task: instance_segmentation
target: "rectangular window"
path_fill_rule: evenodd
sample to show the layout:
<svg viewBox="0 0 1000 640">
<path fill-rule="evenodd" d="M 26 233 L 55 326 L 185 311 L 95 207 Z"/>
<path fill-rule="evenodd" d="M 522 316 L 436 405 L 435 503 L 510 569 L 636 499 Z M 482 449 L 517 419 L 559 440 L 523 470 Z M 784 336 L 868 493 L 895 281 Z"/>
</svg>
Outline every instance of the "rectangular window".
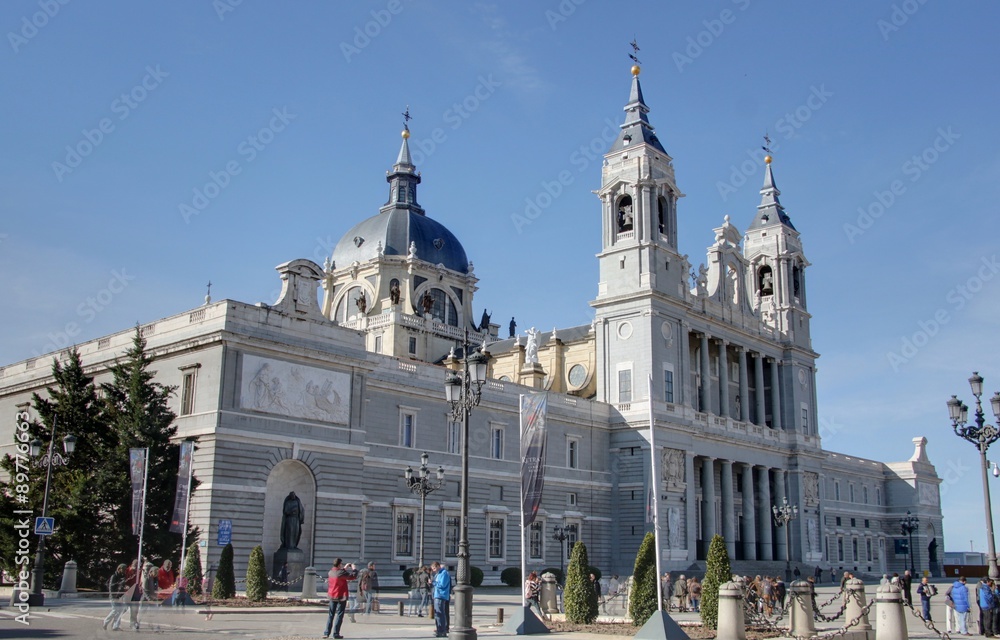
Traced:
<svg viewBox="0 0 1000 640">
<path fill-rule="evenodd" d="M 718 355 L 710 356 L 710 369 L 712 377 L 719 377 L 719 369 L 720 361 Z"/>
<path fill-rule="evenodd" d="M 838 559 L 839 563 L 844 561 L 844 544 L 843 538 L 837 538 Z"/>
<path fill-rule="evenodd" d="M 196 369 L 183 373 L 181 404 L 181 415 L 190 415 L 194 413 L 195 397 Z"/>
<path fill-rule="evenodd" d="M 382 353 L 382 339 L 383 339 L 381 335 L 376 335 L 374 342 L 374 353 Z"/>
<path fill-rule="evenodd" d="M 413 448 L 415 445 L 415 414 L 406 412 L 401 413 L 400 424 L 400 434 L 399 443 L 401 447 Z"/>
<path fill-rule="evenodd" d="M 867 561 L 872 563 L 873 559 L 873 550 L 871 538 L 866 540 L 866 545 Z"/>
<path fill-rule="evenodd" d="M 618 371 L 618 399 L 619 403 L 627 403 L 632 401 L 632 373 L 631 369 L 623 369 Z"/>
<path fill-rule="evenodd" d="M 830 538 L 828 536 L 825 541 L 826 551 L 826 557 L 828 561 L 832 561 L 830 542 Z"/>
<path fill-rule="evenodd" d="M 567 442 L 567 467 L 573 469 L 578 469 L 579 441 L 574 438 L 569 438 Z"/>
<path fill-rule="evenodd" d="M 489 530 L 489 559 L 500 559 L 504 558 L 504 531 L 505 519 L 501 518 L 491 518 Z"/>
<path fill-rule="evenodd" d="M 501 427 L 493 427 L 491 433 L 491 458 L 499 460 L 503 459 L 503 443 L 504 429 Z"/>
<path fill-rule="evenodd" d="M 838 516 L 835 518 L 835 522 L 836 526 L 841 526 L 841 518 L 842 517 Z"/>
<path fill-rule="evenodd" d="M 447 448 L 448 453 L 455 454 L 460 454 L 461 438 L 461 423 L 453 421 L 448 421 Z"/>
<path fill-rule="evenodd" d="M 400 557 L 413 557 L 414 528 L 414 514 L 407 512 L 398 512 L 396 516 L 395 549 L 395 556 Z"/>
<path fill-rule="evenodd" d="M 457 557 L 459 545 L 460 533 L 460 527 L 461 521 L 460 516 L 454 515 L 447 515 L 445 521 L 445 546 L 444 553 L 445 557 L 452 558 Z"/>
<path fill-rule="evenodd" d="M 859 562 L 859 548 L 858 541 L 856 538 L 852 540 L 853 562 Z"/>
<path fill-rule="evenodd" d="M 856 526 L 856 520 L 855 518 L 851 518 L 850 520 L 851 526 L 852 528 Z"/>
<path fill-rule="evenodd" d="M 567 506 L 577 506 L 577 493 L 567 493 Z"/>
<path fill-rule="evenodd" d="M 801 428 L 804 433 L 809 433 L 810 429 L 809 410 L 808 404 L 802 403 L 801 408 Z"/>
<path fill-rule="evenodd" d="M 417 341 L 415 337 L 410 337 L 408 341 L 408 353 L 414 356 L 417 352 Z"/>
<path fill-rule="evenodd" d="M 674 373 L 672 368 L 664 368 L 664 401 L 668 403 L 675 403 L 674 394 Z"/>
<path fill-rule="evenodd" d="M 835 493 L 835 497 L 834 495 L 835 500 L 840 501 L 841 497 L 840 492 L 840 486 L 839 482 L 835 482 L 834 485 Z"/>
<path fill-rule="evenodd" d="M 864 485 L 863 490 L 863 500 L 864 504 L 868 504 L 869 502 L 869 496 L 868 487 Z"/>
<path fill-rule="evenodd" d="M 864 522 L 864 526 L 866 529 L 870 527 L 870 523 L 869 519 L 865 519 Z"/>
<path fill-rule="evenodd" d="M 542 522 L 536 520 L 529 526 L 529 560 L 543 560 L 543 534 L 544 528 Z"/>
<path fill-rule="evenodd" d="M 849 488 L 850 502 L 855 502 L 855 494 L 854 485 L 850 483 Z"/>
<path fill-rule="evenodd" d="M 579 533 L 577 524 L 571 524 L 566 526 L 565 531 L 567 535 L 566 544 L 566 560 L 570 559 L 573 547 L 579 539 L 578 536 Z"/>
</svg>

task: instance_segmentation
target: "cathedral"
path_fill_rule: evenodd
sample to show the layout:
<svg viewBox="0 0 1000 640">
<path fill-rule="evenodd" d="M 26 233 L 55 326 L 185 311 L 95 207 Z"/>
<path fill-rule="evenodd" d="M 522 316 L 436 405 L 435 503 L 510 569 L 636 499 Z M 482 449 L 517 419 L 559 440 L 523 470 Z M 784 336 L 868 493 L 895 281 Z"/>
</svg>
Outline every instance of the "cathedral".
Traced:
<svg viewBox="0 0 1000 640">
<path fill-rule="evenodd" d="M 914 437 L 909 460 L 885 463 L 823 450 L 808 302 L 808 261 L 803 240 L 781 202 L 770 155 L 765 160 L 759 206 L 740 220 L 723 219 L 698 269 L 678 249 L 678 208 L 682 197 L 671 157 L 656 134 L 634 65 L 622 125 L 605 156 L 593 214 L 603 221 L 593 323 L 521 334 L 473 311 L 479 278 L 459 239 L 426 212 L 417 195 L 422 178 L 410 155 L 408 127 L 387 179 L 388 198 L 375 214 L 348 229 L 323 265 L 299 258 L 277 266 L 282 292 L 275 303 L 218 301 L 140 326 L 161 383 L 175 386 L 178 438 L 198 438 L 193 470 L 201 482 L 191 501 L 191 522 L 200 529 L 205 567 L 219 560 L 219 524 L 229 521 L 238 577 L 243 576 L 252 547 L 262 545 L 269 564 L 281 546 L 282 504 L 292 491 L 300 499 L 304 517 L 292 568 L 329 567 L 335 557 L 378 564 L 384 585 L 401 584 L 402 569 L 436 558 L 455 568 L 460 528 L 462 431 L 445 398 L 445 376 L 461 368 L 467 343 L 488 357 L 488 379 L 470 419 L 469 534 L 472 566 L 482 569 L 486 584 L 498 584 L 502 570 L 521 563 L 519 395 L 548 391 L 544 492 L 537 518 L 525 535 L 529 568 L 560 567 L 576 540 L 586 542 L 591 562 L 606 574 L 629 575 L 655 499 L 658 503 L 663 570 L 698 570 L 714 534 L 722 535 L 737 571 L 778 574 L 788 560 L 806 575 L 818 567 L 882 574 L 914 565 L 938 575 L 944 542 L 938 478 L 922 437 Z M 30 396 L 49 385 L 52 354 L 0 367 L 0 412 L 31 411 Z M 78 345 L 86 370 L 101 383 L 109 378 L 108 368 L 132 342 L 133 328 Z M 445 482 L 421 504 L 403 478 L 424 451 Z M 786 528 L 776 525 L 771 509 L 787 503 L 799 509 Z M 909 512 L 920 520 L 910 549 L 898 521 Z M 13 443 L 13 419 L 0 427 L 0 443 Z M 657 449 L 649 448 L 650 419 L 654 422 Z M 651 452 L 660 464 L 655 478 L 649 469 Z"/>
</svg>

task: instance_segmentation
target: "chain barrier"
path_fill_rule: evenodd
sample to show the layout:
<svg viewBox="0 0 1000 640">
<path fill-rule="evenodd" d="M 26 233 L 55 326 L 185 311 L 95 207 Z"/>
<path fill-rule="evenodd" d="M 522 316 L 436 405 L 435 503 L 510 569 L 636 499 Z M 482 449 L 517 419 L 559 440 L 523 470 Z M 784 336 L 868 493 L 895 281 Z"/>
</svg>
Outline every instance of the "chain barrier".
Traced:
<svg viewBox="0 0 1000 640">
<path fill-rule="evenodd" d="M 758 608 L 758 603 L 763 603 L 763 599 L 756 591 L 752 585 L 743 581 L 739 581 L 743 595 L 743 604 L 745 619 L 745 625 L 764 629 L 768 631 L 784 634 L 787 630 L 778 626 L 789 607 L 780 608 L 777 617 L 769 617 L 763 607 Z"/>
<path fill-rule="evenodd" d="M 831 632 L 814 636 L 812 640 L 828 640 L 836 637 L 845 635 L 866 616 L 867 616 L 875 603 L 874 599 L 866 605 L 858 616 L 848 622 L 848 624 L 841 628 Z M 854 597 L 858 598 L 859 597 L 856 593 Z"/>
<path fill-rule="evenodd" d="M 825 608 L 834 602 L 843 595 L 845 591 L 845 587 L 841 585 L 841 588 L 826 602 L 818 606 L 821 610 Z"/>
<path fill-rule="evenodd" d="M 846 598 L 844 596 L 840 609 L 836 614 L 829 616 L 823 614 L 820 607 L 816 604 L 815 599 L 812 599 L 812 604 L 813 616 L 815 620 L 828 623 L 833 622 L 840 618 L 845 613 L 848 603 L 848 597 L 859 598 L 856 592 L 852 596 L 849 592 Z M 833 602 L 835 600 L 830 600 L 823 606 L 825 606 Z"/>
<path fill-rule="evenodd" d="M 904 606 L 904 610 L 908 609 L 913 616 L 921 620 L 926 628 L 935 633 L 940 637 L 946 640 L 950 640 L 950 634 L 947 632 L 942 632 L 936 628 L 932 620 L 923 618 L 922 612 L 917 611 L 916 607 L 910 606 L 908 607 Z M 946 608 L 946 616 L 948 612 Z"/>
</svg>

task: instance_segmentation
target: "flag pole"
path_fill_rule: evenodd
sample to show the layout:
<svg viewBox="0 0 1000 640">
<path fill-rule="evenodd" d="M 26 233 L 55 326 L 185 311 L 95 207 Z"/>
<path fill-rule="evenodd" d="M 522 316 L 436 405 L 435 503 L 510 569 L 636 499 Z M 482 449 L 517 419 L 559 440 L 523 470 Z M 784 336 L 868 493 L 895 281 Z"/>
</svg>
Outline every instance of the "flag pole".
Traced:
<svg viewBox="0 0 1000 640">
<path fill-rule="evenodd" d="M 136 589 L 141 590 L 142 579 L 143 575 L 142 558 L 142 551 L 146 502 L 146 496 L 148 475 L 149 449 L 148 447 L 144 449 L 144 459 L 143 482 L 141 510 L 139 526 L 139 536 L 138 553 L 136 569 Z"/>
<path fill-rule="evenodd" d="M 653 401 L 653 386 L 651 373 L 648 377 L 649 423 L 650 430 L 649 434 L 651 458 L 651 477 L 650 484 L 653 499 L 652 504 L 656 561 L 657 609 L 662 612 L 663 604 L 661 558 L 661 530 L 659 514 L 658 485 L 659 480 L 658 469 L 658 459 L 655 441 L 655 425 Z"/>
</svg>

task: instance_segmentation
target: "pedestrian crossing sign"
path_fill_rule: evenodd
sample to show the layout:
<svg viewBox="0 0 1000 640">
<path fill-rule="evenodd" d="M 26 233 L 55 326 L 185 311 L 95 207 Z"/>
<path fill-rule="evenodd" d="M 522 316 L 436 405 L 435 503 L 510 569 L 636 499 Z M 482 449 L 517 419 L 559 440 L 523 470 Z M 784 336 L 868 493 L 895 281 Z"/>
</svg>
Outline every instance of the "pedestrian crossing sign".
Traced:
<svg viewBox="0 0 1000 640">
<path fill-rule="evenodd" d="M 34 533 L 39 536 L 52 535 L 54 528 L 54 517 L 36 517 L 35 524 Z"/>
</svg>

